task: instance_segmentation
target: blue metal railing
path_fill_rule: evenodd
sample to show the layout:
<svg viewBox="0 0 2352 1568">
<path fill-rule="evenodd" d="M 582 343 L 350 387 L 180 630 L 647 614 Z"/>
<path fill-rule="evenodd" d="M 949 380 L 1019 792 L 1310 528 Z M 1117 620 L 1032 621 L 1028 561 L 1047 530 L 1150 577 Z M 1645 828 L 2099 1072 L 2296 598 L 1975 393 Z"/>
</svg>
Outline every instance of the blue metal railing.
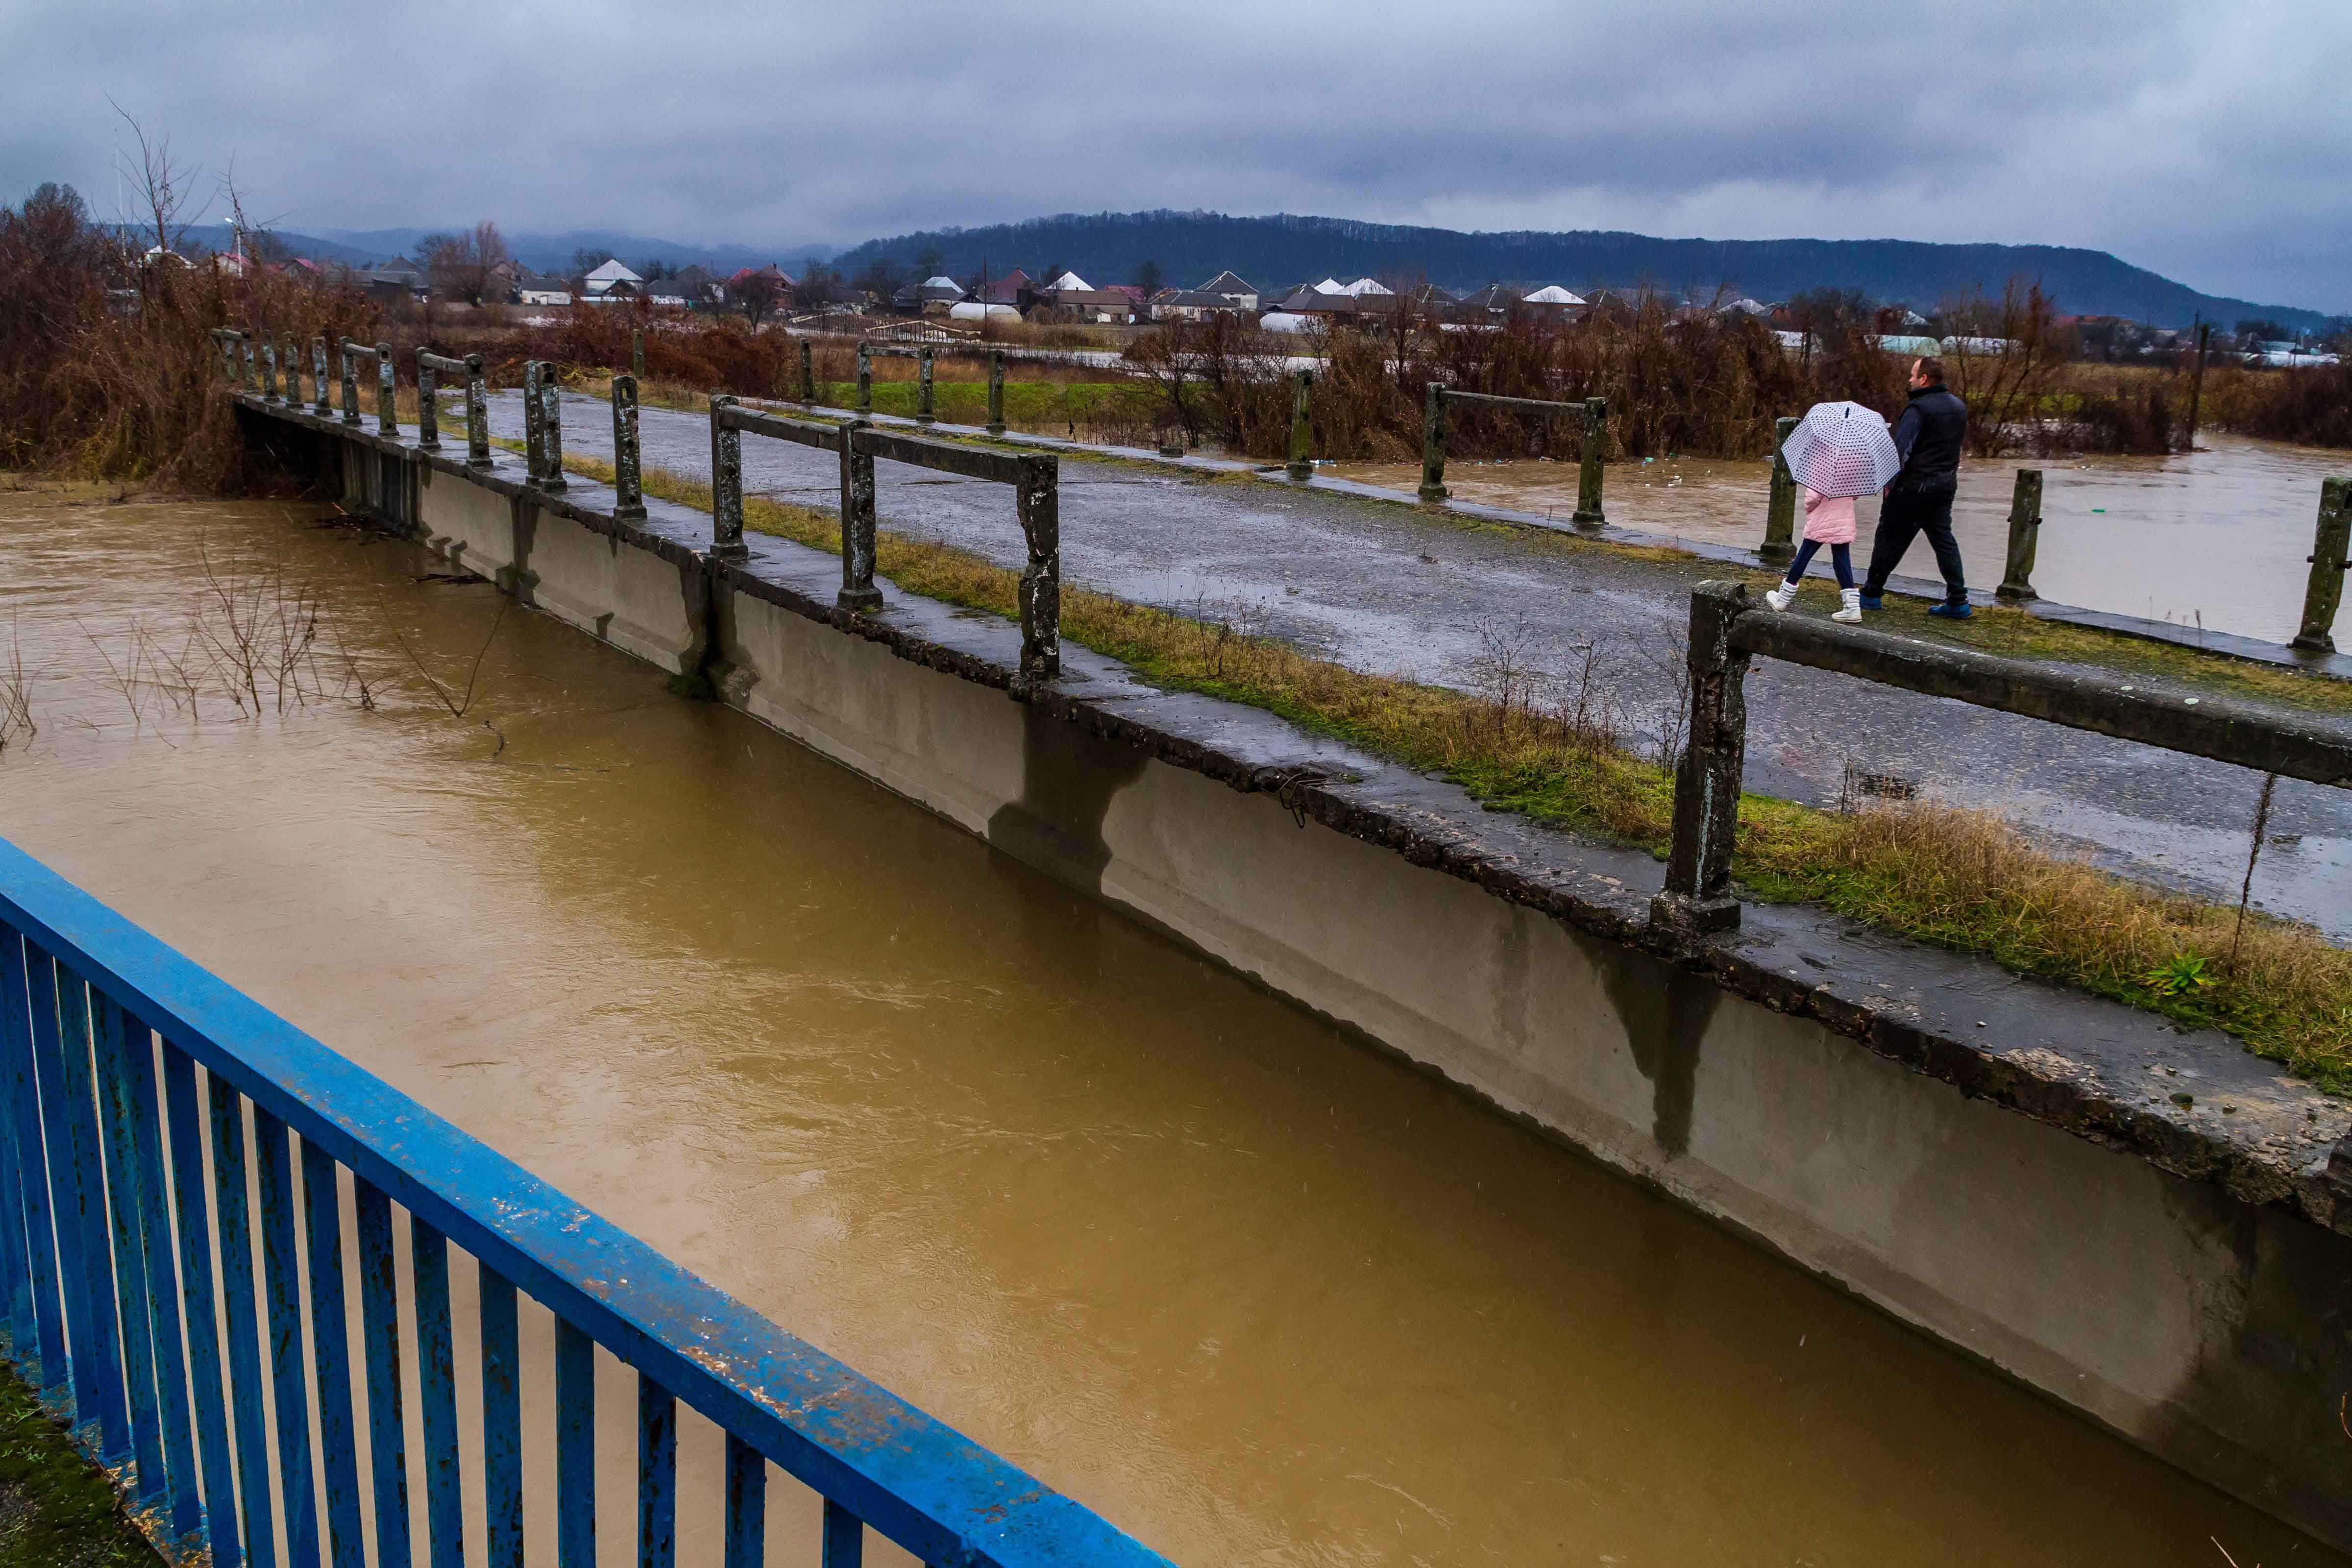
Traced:
<svg viewBox="0 0 2352 1568">
<path fill-rule="evenodd" d="M 869 1527 L 940 1568 L 1162 1567 L 1166 1561 L 1092 1513 L 733 1300 L 287 1023 L 0 841 L 0 1278 L 10 1356 L 85 1449 L 109 1468 L 152 1539 L 223 1568 L 278 1568 L 281 1528 L 288 1568 L 362 1568 L 361 1485 L 370 1487 L 376 1568 L 461 1568 L 465 1560 L 449 1256 L 452 1243 L 478 1265 L 484 1560 L 494 1568 L 524 1562 L 519 1291 L 554 1314 L 554 1445 L 558 1568 L 591 1568 L 595 1542 L 593 1347 L 599 1345 L 638 1373 L 637 1562 L 656 1568 L 672 1563 L 677 1517 L 677 1401 L 725 1431 L 724 1547 L 728 1568 L 762 1563 L 766 1480 L 771 1463 L 822 1494 L 824 1568 L 855 1568 Z M 421 1509 L 404 1442 L 403 1359 L 415 1362 L 424 1443 Z M 408 1215 L 413 1342 L 400 1336 L 394 1207 Z M 363 1332 L 356 1368 L 346 1328 L 346 1290 L 356 1282 Z M 343 1256 L 342 1182 L 356 1216 L 357 1258 Z M 314 1419 L 323 1496 L 312 1487 Z"/>
</svg>

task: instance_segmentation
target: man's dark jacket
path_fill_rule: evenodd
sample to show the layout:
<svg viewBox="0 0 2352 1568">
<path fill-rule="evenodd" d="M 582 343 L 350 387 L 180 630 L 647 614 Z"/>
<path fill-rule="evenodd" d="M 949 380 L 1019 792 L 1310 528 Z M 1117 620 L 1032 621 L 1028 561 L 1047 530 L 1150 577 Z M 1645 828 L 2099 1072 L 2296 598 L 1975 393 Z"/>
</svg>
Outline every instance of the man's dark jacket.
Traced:
<svg viewBox="0 0 2352 1568">
<path fill-rule="evenodd" d="M 1893 437 L 1903 463 L 1894 485 L 1900 489 L 1930 489 L 1955 484 L 1969 414 L 1964 402 L 1940 384 L 1909 391 L 1909 403 L 1897 422 Z"/>
</svg>

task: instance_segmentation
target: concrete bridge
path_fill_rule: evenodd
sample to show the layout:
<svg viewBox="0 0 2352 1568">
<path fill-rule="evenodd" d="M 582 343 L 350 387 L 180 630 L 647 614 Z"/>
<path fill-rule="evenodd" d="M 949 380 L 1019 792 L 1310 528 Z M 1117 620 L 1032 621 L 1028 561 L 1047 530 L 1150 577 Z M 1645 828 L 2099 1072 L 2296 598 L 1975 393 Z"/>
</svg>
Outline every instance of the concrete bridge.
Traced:
<svg viewBox="0 0 2352 1568">
<path fill-rule="evenodd" d="M 1670 868 L 1483 811 L 1458 789 L 1300 731 L 1265 712 L 1152 688 L 1114 661 L 1074 647 L 1041 665 L 1048 575 L 1034 502 L 996 486 L 971 511 L 1039 573 L 1032 625 L 983 620 L 879 584 L 880 607 L 844 605 L 856 561 L 741 531 L 727 511 L 747 458 L 711 445 L 719 516 L 614 490 L 492 449 L 479 458 L 242 390 L 238 413 L 254 447 L 537 609 L 672 672 L 1002 848 L 1728 1226 L 2162 1457 L 2338 1544 L 2352 1544 L 2352 1480 L 2336 1403 L 2352 1380 L 2352 1332 L 2338 1299 L 2352 1258 L 2352 1108 L 2250 1057 L 2230 1039 L 1864 931 L 1813 910 L 1755 904 L 1731 937 L 1652 917 Z M 802 437 L 847 487 L 854 456 L 971 466 L 841 434 Z M 2282 766 L 2316 779 L 2339 763 L 2340 739 L 2267 730 Z M 2191 744 L 2177 717 L 2085 720 L 2088 709 L 2041 716 L 2167 745 Z M 1674 872 L 1703 896 L 1707 850 L 1696 825 Z M 544 388 L 538 418 L 563 405 Z"/>
</svg>

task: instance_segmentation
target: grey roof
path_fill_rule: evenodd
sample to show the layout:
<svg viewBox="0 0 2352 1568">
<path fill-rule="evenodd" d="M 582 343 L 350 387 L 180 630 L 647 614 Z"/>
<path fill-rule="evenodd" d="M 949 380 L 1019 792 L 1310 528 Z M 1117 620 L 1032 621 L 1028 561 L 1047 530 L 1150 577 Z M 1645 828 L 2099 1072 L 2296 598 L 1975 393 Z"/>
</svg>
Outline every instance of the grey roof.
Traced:
<svg viewBox="0 0 2352 1568">
<path fill-rule="evenodd" d="M 1229 269 L 1188 292 L 1222 295 L 1232 294 L 1256 296 L 1262 292 Z"/>
<path fill-rule="evenodd" d="M 1223 292 L 1205 290 L 1171 289 L 1163 290 L 1153 296 L 1150 302 L 1157 307 L 1177 307 L 1193 309 L 1234 310 L 1238 308 L 1234 300 Z"/>
</svg>

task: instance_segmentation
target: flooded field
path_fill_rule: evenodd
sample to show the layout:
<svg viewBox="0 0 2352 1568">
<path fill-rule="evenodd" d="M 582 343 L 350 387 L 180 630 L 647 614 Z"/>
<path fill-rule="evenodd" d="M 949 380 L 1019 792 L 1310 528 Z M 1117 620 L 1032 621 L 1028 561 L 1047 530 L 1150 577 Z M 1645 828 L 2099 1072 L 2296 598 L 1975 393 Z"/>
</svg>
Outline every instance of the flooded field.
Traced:
<svg viewBox="0 0 2352 1568">
<path fill-rule="evenodd" d="M 0 833 L 375 1072 L 803 1335 L 1190 1564 L 2192 1564 L 2335 1563 L 2309 1542 L 1789 1268 L 1508 1123 L 729 710 L 669 696 L 662 676 L 389 542 L 282 505 L 68 505 L 59 498 L 1 492 L 0 676 L 25 690 L 35 724 L 0 748 Z M 812 1538 L 772 1534 L 776 1563 L 814 1561 Z M 603 1531 L 607 1563 L 630 1561 L 625 1513 Z M 716 1561 L 709 1532 L 684 1541 L 682 1562 Z M 689 1493 L 680 1517 L 716 1515 L 716 1498 Z"/>
<path fill-rule="evenodd" d="M 2035 584 L 2045 599 L 2285 643 L 2297 630 L 2323 479 L 2352 472 L 2352 454 L 2207 434 L 2195 452 L 2167 457 L 1965 461 L 1953 517 L 1971 585 L 1990 590 L 2002 577 L 2014 472 L 2022 466 L 2043 469 L 2045 489 Z M 1612 466 L 1607 473 L 1606 510 L 1612 522 L 1653 533 L 1751 548 L 1763 538 L 1769 490 L 1769 463 L 1668 458 Z M 1577 504 L 1573 462 L 1449 462 L 1445 483 L 1457 499 L 1568 518 Z M 1418 465 L 1336 464 L 1322 472 L 1411 491 L 1419 483 Z M 1869 497 L 1861 503 L 1855 571 L 1864 569 L 1879 502 Z M 1935 578 L 1933 556 L 1921 540 L 1901 567 L 1910 576 Z M 2335 626 L 2339 645 L 2352 647 L 2352 600 Z"/>
</svg>

